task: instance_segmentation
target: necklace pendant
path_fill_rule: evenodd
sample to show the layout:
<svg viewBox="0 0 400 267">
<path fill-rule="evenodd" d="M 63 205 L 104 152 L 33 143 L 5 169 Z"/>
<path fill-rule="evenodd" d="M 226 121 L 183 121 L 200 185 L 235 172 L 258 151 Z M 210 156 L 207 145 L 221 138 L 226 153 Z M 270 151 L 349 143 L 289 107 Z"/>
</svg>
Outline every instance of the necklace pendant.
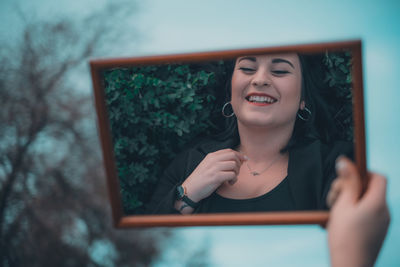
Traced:
<svg viewBox="0 0 400 267">
<path fill-rule="evenodd" d="M 259 174 L 261 173 L 259 173 L 255 171 L 254 171 L 250 173 L 254 176 L 260 175 Z"/>
</svg>

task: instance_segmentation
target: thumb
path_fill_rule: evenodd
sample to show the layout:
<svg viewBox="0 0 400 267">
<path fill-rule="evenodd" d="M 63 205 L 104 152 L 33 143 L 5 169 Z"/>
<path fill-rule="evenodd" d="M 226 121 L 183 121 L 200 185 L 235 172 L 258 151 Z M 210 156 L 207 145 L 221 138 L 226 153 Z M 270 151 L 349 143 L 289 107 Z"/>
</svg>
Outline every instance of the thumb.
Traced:
<svg viewBox="0 0 400 267">
<path fill-rule="evenodd" d="M 360 205 L 363 205 L 367 207 L 371 207 L 376 209 L 379 210 L 387 209 L 386 195 L 387 181 L 385 177 L 381 175 L 374 173 L 370 173 L 370 178 L 368 187 L 366 191 L 361 200 Z"/>
</svg>

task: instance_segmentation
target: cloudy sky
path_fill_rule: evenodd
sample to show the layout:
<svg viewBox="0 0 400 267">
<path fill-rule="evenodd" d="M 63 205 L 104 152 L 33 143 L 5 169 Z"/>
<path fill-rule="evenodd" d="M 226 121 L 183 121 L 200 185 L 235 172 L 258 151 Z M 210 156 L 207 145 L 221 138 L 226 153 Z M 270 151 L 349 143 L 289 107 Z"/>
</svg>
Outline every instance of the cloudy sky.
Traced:
<svg viewBox="0 0 400 267">
<path fill-rule="evenodd" d="M 135 40 L 115 52 L 113 56 L 130 56 L 256 47 L 352 39 L 361 39 L 363 43 L 363 63 L 365 96 L 368 163 L 369 168 L 387 175 L 389 182 L 389 203 L 392 215 L 391 227 L 377 266 L 393 266 L 400 262 L 400 255 L 397 251 L 400 244 L 400 172 L 398 168 L 400 141 L 400 106 L 397 101 L 400 97 L 400 15 L 400 1 L 347 1 L 341 0 L 331 1 L 297 0 L 267 1 L 238 1 L 206 0 L 199 1 L 157 0 L 148 0 L 138 4 L 137 10 L 125 26 L 138 29 L 140 41 L 137 45 Z M 211 262 L 218 266 L 260 266 L 328 266 L 329 262 L 325 231 L 318 226 L 257 226 L 253 227 L 209 227 L 183 228 L 175 230 L 183 237 L 191 241 L 194 247 L 206 244 L 211 248 Z M 62 1 L 38 0 L 36 1 L 19 1 L 22 8 L 37 16 L 59 16 L 65 14 L 78 17 L 83 16 L 102 5 L 105 1 L 86 0 L 74 1 Z M 13 37 L 18 24 L 10 11 L 16 1 L 2 0 L 0 6 L 1 25 L 0 37 Z M 165 259 L 176 257 L 172 249 L 166 250 Z"/>
</svg>

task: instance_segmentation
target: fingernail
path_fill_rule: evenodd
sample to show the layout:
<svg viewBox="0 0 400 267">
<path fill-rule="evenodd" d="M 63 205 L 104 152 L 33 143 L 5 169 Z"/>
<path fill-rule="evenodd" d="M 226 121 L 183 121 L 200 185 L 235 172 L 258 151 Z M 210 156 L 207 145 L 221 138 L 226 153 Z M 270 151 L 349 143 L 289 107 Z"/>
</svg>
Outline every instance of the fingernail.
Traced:
<svg viewBox="0 0 400 267">
<path fill-rule="evenodd" d="M 343 156 L 339 156 L 336 161 L 335 167 L 337 172 L 339 173 L 340 172 L 346 172 L 347 170 L 347 163 Z"/>
</svg>

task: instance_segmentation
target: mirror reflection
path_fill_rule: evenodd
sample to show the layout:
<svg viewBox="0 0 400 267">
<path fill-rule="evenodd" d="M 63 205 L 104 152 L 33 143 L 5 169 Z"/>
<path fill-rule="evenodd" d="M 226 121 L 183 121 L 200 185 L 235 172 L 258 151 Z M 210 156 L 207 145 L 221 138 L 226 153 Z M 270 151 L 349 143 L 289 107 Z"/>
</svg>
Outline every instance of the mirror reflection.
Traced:
<svg viewBox="0 0 400 267">
<path fill-rule="evenodd" d="M 279 54 L 247 55 L 230 60 L 221 60 L 180 64 L 145 65 L 128 68 L 111 69 L 104 72 L 106 103 L 111 130 L 124 210 L 125 214 L 175 214 L 317 210 L 327 210 L 326 199 L 330 185 L 336 176 L 334 167 L 336 158 L 340 155 L 353 156 L 352 94 L 351 89 L 351 53 L 342 52 L 315 54 L 299 54 L 295 53 Z"/>
</svg>

